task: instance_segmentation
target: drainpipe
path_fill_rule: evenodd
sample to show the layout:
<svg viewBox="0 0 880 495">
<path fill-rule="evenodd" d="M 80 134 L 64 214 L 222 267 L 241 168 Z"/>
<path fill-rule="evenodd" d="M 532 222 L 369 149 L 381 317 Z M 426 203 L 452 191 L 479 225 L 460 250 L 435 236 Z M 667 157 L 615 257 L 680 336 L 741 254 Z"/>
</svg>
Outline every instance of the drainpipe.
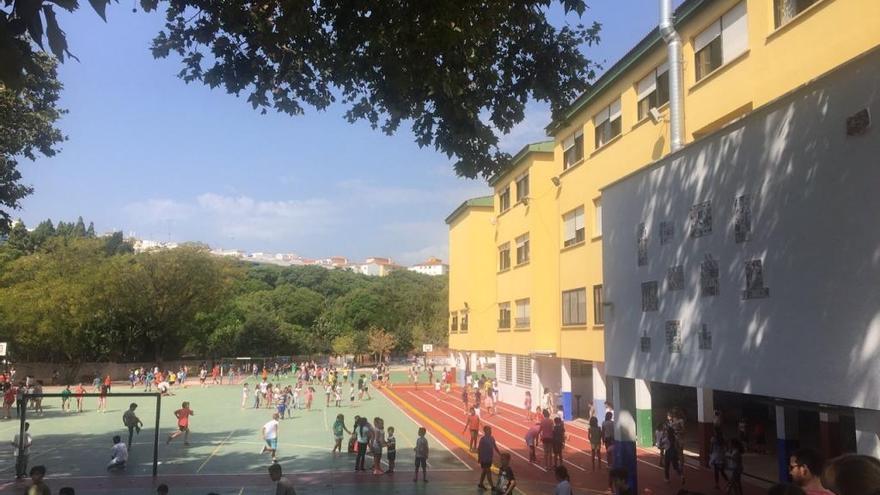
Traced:
<svg viewBox="0 0 880 495">
<path fill-rule="evenodd" d="M 670 115 L 670 144 L 671 152 L 675 152 L 683 146 L 683 124 L 684 120 L 683 109 L 682 57 L 682 45 L 680 37 L 674 27 L 673 18 L 672 0 L 660 0 L 660 14 L 659 31 L 663 39 L 667 44 L 669 73 Z"/>
</svg>

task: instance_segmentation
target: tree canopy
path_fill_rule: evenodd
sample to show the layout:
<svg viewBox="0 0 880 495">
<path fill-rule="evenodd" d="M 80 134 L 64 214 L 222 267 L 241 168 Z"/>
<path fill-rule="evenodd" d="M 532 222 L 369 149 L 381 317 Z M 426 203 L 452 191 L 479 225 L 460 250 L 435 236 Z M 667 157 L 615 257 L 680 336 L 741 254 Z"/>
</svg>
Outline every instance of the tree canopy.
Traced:
<svg viewBox="0 0 880 495">
<path fill-rule="evenodd" d="M 387 355 L 391 351 L 408 352 L 425 343 L 443 345 L 446 341 L 446 277 L 431 277 L 403 270 L 381 278 L 312 266 L 290 267 L 252 265 L 211 255 L 198 245 L 136 253 L 119 233 L 100 237 L 91 234 L 80 219 L 69 223 L 46 220 L 30 231 L 19 222 L 0 246 L 0 339 L 8 341 L 14 359 L 68 361 L 116 360 L 123 361 L 171 359 L 184 356 L 217 357 L 240 355 L 266 356 L 323 353 Z"/>
<path fill-rule="evenodd" d="M 285 0 L 179 0 L 175 1 L 139 0 L 145 12 L 163 8 L 167 22 L 152 42 L 152 54 L 159 59 L 175 54 L 183 63 L 179 75 L 185 82 L 199 82 L 238 95 L 244 93 L 253 108 L 299 115 L 308 107 L 321 110 L 338 101 L 347 107 L 345 118 L 351 122 L 364 120 L 386 133 L 393 133 L 407 122 L 420 146 L 430 146 L 456 159 L 455 170 L 464 177 L 491 176 L 508 163 L 510 156 L 498 148 L 499 137 L 524 119 L 528 99 L 549 103 L 556 118 L 574 97 L 586 90 L 597 66 L 582 53 L 581 47 L 597 42 L 600 28 L 597 22 L 556 27 L 546 18 L 549 7 L 560 3 L 565 12 L 584 16 L 586 0 L 450 0 L 442 2 L 319 0 L 296 2 Z M 33 43 L 48 41 L 49 49 L 61 60 L 70 55 L 64 33 L 56 20 L 55 9 L 78 10 L 77 0 L 6 0 L 0 11 L 0 83 L 17 88 L 34 67 Z M 110 0 L 89 0 L 102 18 Z"/>
</svg>

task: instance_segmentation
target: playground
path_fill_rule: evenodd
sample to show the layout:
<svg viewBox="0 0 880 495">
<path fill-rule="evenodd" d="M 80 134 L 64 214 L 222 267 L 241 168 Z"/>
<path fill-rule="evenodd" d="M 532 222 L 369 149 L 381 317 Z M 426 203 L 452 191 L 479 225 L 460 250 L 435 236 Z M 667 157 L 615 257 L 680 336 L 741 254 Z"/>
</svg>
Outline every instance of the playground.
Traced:
<svg viewBox="0 0 880 495">
<path fill-rule="evenodd" d="M 96 412 L 97 399 L 87 397 L 84 412 L 63 412 L 58 399 L 45 399 L 42 416 L 29 411 L 28 420 L 33 441 L 28 466 L 43 465 L 48 469 L 47 482 L 54 492 L 65 486 L 75 487 L 77 494 L 153 494 L 160 482 L 168 485 L 172 494 L 271 494 L 274 489 L 266 470 L 272 459 L 262 451 L 261 426 L 272 418 L 273 409 L 253 409 L 252 392 L 242 408 L 242 383 L 201 387 L 194 379 L 161 400 L 158 477 L 152 477 L 155 398 L 139 398 L 138 415 L 145 425 L 131 445 L 129 461 L 124 471 L 107 473 L 113 435 L 128 436 L 121 417 L 132 399 L 110 396 L 107 413 Z M 311 411 L 299 409 L 280 422 L 277 461 L 300 493 L 368 494 L 377 493 L 477 493 L 478 465 L 463 433 L 464 418 L 458 390 L 437 393 L 424 376 L 418 389 L 407 383 L 405 373 L 393 374 L 393 389 L 370 389 L 372 398 L 350 402 L 346 392 L 340 407 L 327 406 L 322 389 L 318 388 Z M 394 474 L 355 473 L 353 455 L 344 451 L 334 456 L 332 426 L 338 414 L 344 414 L 346 428 L 351 429 L 355 415 L 384 418 L 385 429 L 393 425 L 397 442 L 397 464 Z M 518 482 L 517 493 L 529 494 L 553 492 L 554 474 L 530 462 L 523 438 L 529 425 L 522 409 L 502 404 L 495 416 L 484 415 L 482 423 L 492 427 L 500 449 L 510 452 Z M 569 436 L 564 461 L 578 493 L 608 493 L 607 465 L 593 473 L 584 428 L 579 422 L 565 425 Z M 644 449 L 639 452 L 639 489 L 650 488 L 657 494 L 676 493 L 681 486 L 676 478 L 665 484 L 656 453 Z M 426 426 L 429 445 L 428 483 L 412 483 L 413 450 L 419 426 Z M 20 493 L 26 484 L 14 480 L 15 461 L 11 448 L 0 450 L 0 493 Z M 173 413 L 186 400 L 193 411 L 188 446 L 179 438 L 166 445 L 167 436 L 177 428 Z M 686 489 L 707 493 L 712 491 L 711 471 L 689 464 Z M 0 438 L 12 440 L 20 424 L 14 418 L 0 422 Z M 119 382 L 114 392 L 139 391 Z M 746 493 L 759 493 L 757 487 L 745 485 Z M 245 378 L 251 391 L 256 380 Z M 368 454 L 367 468 L 373 463 Z"/>
</svg>

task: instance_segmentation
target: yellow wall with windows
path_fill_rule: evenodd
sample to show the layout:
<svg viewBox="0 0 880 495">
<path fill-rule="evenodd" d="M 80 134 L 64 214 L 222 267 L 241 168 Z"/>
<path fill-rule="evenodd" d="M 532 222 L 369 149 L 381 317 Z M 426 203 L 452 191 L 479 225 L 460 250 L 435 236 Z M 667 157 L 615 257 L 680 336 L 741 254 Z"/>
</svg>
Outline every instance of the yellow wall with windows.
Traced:
<svg viewBox="0 0 880 495">
<path fill-rule="evenodd" d="M 559 221 L 556 215 L 556 188 L 550 180 L 555 174 L 553 152 L 530 152 L 495 184 L 495 238 L 496 254 L 495 269 L 499 269 L 497 247 L 509 242 L 511 250 L 511 268 L 496 273 L 497 303 L 510 303 L 511 315 L 511 329 L 496 328 L 496 347 L 498 353 L 526 355 L 534 351 L 558 352 L 560 342 L 552 330 L 558 323 L 558 313 L 554 294 L 557 290 L 558 262 L 552 251 L 557 247 L 559 235 Z M 516 300 L 530 299 L 530 324 L 526 327 L 516 328 Z M 530 257 L 528 263 L 517 265 L 516 252 L 516 237 L 529 233 Z M 516 179 L 524 173 L 529 174 L 529 193 L 527 202 L 516 202 Z M 499 193 L 509 185 L 511 193 L 511 207 L 503 213 L 500 209 Z"/>
<path fill-rule="evenodd" d="M 485 206 L 467 206 L 467 201 L 462 210 L 449 219 L 450 268 L 449 273 L 449 311 L 459 314 L 459 327 L 461 323 L 461 311 L 467 311 L 469 321 L 467 333 L 457 331 L 449 333 L 449 348 L 457 350 L 480 351 L 492 352 L 494 348 L 496 330 L 494 230 L 491 223 L 494 217 L 493 209 L 490 203 Z"/>
<path fill-rule="evenodd" d="M 597 80 L 595 93 L 581 98 L 570 108 L 568 118 L 547 128 L 553 137 L 553 153 L 529 153 L 494 181 L 496 224 L 481 224 L 490 237 L 491 274 L 451 280 L 451 295 L 457 283 L 490 286 L 496 301 L 509 301 L 515 318 L 515 299 L 531 298 L 531 323 L 529 331 L 497 332 L 497 303 L 492 312 L 495 348 L 499 353 L 526 354 L 536 351 L 551 351 L 563 358 L 604 361 L 603 328 L 596 323 L 592 287 L 602 284 L 602 240 L 596 226 L 596 205 L 602 187 L 652 163 L 669 152 L 668 103 L 660 106 L 661 121 L 638 119 L 638 82 L 666 60 L 666 47 L 662 40 L 638 52 L 614 78 Z M 683 5 L 696 7 L 680 17 L 676 27 L 683 41 L 684 137 L 685 144 L 706 134 L 880 45 L 880 0 L 820 0 L 778 29 L 774 26 L 773 0 L 745 0 L 747 48 L 697 82 L 694 42 L 697 35 L 739 3 L 735 0 L 687 1 Z M 594 142 L 593 116 L 619 98 L 621 103 L 621 134 L 597 149 Z M 585 287 L 587 325 L 566 327 L 561 324 L 562 291 Z M 562 247 L 562 215 L 580 206 L 584 207 L 586 239 L 575 246 Z M 580 129 L 584 133 L 583 159 L 564 171 L 563 141 Z M 531 259 L 529 264 L 515 269 L 515 237 L 530 232 Z M 515 178 L 527 168 L 530 172 L 530 204 L 516 204 Z M 498 274 L 498 245 L 511 242 L 511 270 Z M 511 208 L 502 214 L 498 209 L 498 193 L 510 183 Z M 465 249 L 455 243 L 466 239 L 450 235 L 450 251 Z M 641 308 L 608 308 L 604 311 L 637 311 Z M 551 177 L 559 177 L 559 187 L 550 182 Z M 633 225 L 633 246 L 636 233 Z"/>
</svg>

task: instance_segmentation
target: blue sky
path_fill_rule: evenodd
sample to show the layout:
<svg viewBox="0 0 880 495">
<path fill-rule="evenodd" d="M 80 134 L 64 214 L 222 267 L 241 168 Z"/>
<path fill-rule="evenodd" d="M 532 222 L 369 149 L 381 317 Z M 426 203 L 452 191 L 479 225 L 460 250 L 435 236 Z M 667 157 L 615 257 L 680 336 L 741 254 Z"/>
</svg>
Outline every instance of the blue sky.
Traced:
<svg viewBox="0 0 880 495">
<path fill-rule="evenodd" d="M 59 71 L 64 87 L 61 105 L 70 111 L 59 124 L 69 138 L 56 158 L 20 162 L 25 181 L 35 187 L 35 193 L 24 201 L 22 210 L 14 213 L 30 227 L 45 218 L 71 220 L 80 215 L 95 222 L 97 231 L 121 230 L 149 240 L 202 241 L 216 247 L 272 252 L 292 252 L 311 257 L 342 255 L 354 259 L 386 255 L 408 265 L 432 256 L 447 257 L 447 229 L 443 220 L 462 200 L 490 192 L 485 182 L 457 178 L 446 155 L 418 147 L 406 127 L 390 138 L 364 124 L 349 124 L 342 118 L 345 108 L 336 105 L 324 112 L 307 111 L 304 116 L 261 115 L 240 98 L 197 84 L 186 85 L 175 76 L 180 67 L 177 59 L 154 60 L 148 50 L 151 38 L 162 28 L 163 14 L 131 13 L 131 0 L 109 6 L 106 25 L 84 2 L 77 14 L 59 16 L 72 51 L 82 62 L 66 62 Z M 658 13 L 656 0 L 592 0 L 584 19 L 603 23 L 601 44 L 587 49 L 589 57 L 611 65 L 655 25 Z M 502 139 L 503 148 L 512 152 L 529 142 L 543 139 L 550 112 L 544 105 L 532 104 L 524 122 Z M 557 5 L 551 15 L 555 23 L 563 22 Z"/>
</svg>

